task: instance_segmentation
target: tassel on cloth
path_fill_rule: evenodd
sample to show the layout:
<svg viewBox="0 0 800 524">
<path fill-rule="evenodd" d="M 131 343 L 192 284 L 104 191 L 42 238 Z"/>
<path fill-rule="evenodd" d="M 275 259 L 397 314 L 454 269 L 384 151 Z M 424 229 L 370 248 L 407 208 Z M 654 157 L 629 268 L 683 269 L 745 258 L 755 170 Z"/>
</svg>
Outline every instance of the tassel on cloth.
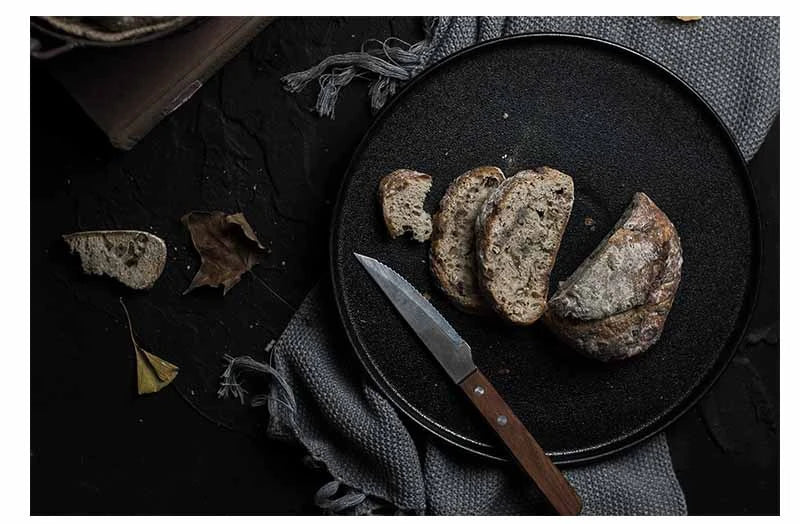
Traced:
<svg viewBox="0 0 800 524">
<path fill-rule="evenodd" d="M 272 364 L 272 349 L 275 343 L 271 341 L 265 349 L 270 356 L 269 363 L 258 361 L 249 356 L 233 357 L 229 355 L 224 355 L 227 365 L 221 376 L 221 384 L 217 393 L 220 398 L 237 398 L 244 405 L 247 392 L 241 383 L 241 373 L 250 373 L 268 376 L 275 380 L 279 387 L 278 392 L 280 399 L 263 394 L 256 395 L 251 398 L 251 406 L 261 406 L 270 401 L 278 402 L 293 412 L 296 412 L 296 401 L 289 385 Z M 324 513 L 332 515 L 370 515 L 385 508 L 386 504 L 381 501 L 371 499 L 364 493 L 345 484 L 339 480 L 333 479 L 319 488 L 314 497 L 314 502 Z M 325 463 L 308 454 L 304 459 L 304 464 L 311 469 L 326 470 Z"/>
<path fill-rule="evenodd" d="M 375 111 L 381 109 L 389 98 L 395 94 L 401 82 L 409 81 L 424 68 L 424 57 L 431 44 L 431 38 L 433 23 L 426 26 L 426 38 L 412 45 L 393 36 L 383 41 L 372 39 L 366 41 L 359 52 L 352 52 L 330 56 L 307 70 L 288 74 L 281 78 L 286 90 L 294 94 L 302 90 L 311 82 L 317 78 L 320 88 L 315 109 L 320 116 L 335 118 L 335 107 L 340 89 L 346 86 L 357 77 L 370 81 L 369 95 L 371 108 Z"/>
<path fill-rule="evenodd" d="M 333 514 L 340 514 L 349 509 L 354 508 L 366 500 L 366 495 L 360 491 L 345 487 L 343 494 L 339 494 L 342 483 L 337 480 L 332 480 L 321 487 L 314 496 L 314 503 L 320 508 Z"/>
<path fill-rule="evenodd" d="M 269 401 L 274 401 L 283 405 L 293 412 L 296 408 L 295 398 L 288 383 L 270 364 L 257 361 L 249 356 L 233 357 L 229 355 L 223 356 L 228 364 L 221 376 L 221 384 L 217 393 L 219 398 L 227 398 L 231 397 L 239 399 L 243 405 L 248 392 L 241 384 L 240 373 L 245 372 L 256 373 L 272 377 L 279 386 L 279 390 L 282 398 L 271 397 L 263 394 L 254 396 L 250 403 L 254 406 L 260 406 L 265 404 Z"/>
</svg>

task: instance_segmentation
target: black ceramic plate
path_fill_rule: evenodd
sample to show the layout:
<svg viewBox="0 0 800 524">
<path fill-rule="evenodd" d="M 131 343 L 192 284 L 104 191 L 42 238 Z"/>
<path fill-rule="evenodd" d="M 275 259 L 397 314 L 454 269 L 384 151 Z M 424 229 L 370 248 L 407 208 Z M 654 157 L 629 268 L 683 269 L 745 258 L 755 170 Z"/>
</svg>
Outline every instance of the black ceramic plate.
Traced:
<svg viewBox="0 0 800 524">
<path fill-rule="evenodd" d="M 334 291 L 345 330 L 369 375 L 395 405 L 410 418 L 446 441 L 480 454 L 501 458 L 505 455 L 491 433 L 352 255 L 356 251 L 379 259 L 403 275 L 432 301 L 472 348 L 474 360 L 556 463 L 582 462 L 623 449 L 666 427 L 706 391 L 734 354 L 752 310 L 760 257 L 759 220 L 747 170 L 739 151 L 721 122 L 697 94 L 661 66 L 625 48 L 592 39 L 565 35 L 532 35 L 492 42 L 455 55 L 418 78 L 383 111 L 358 148 L 342 186 L 333 223 L 331 253 Z M 576 200 L 551 279 L 551 289 L 572 272 L 608 232 L 637 190 L 647 193 L 674 222 L 682 240 L 684 259 L 681 285 L 660 341 L 644 354 L 622 362 L 605 364 L 582 358 L 555 340 L 540 324 L 524 328 L 510 327 L 495 319 L 474 317 L 457 311 L 436 289 L 428 268 L 428 246 L 406 239 L 390 240 L 383 225 L 376 193 L 380 177 L 399 167 L 431 173 L 435 179 L 426 204 L 432 213 L 451 180 L 470 168 L 486 164 L 500 166 L 508 176 L 521 169 L 548 164 L 573 176 Z"/>
</svg>

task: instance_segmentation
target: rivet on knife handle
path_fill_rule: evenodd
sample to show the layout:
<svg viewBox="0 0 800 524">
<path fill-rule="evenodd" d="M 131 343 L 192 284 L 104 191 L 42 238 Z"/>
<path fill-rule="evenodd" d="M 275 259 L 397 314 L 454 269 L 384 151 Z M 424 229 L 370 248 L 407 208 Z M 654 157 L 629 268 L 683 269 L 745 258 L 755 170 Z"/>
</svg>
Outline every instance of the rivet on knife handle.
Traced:
<svg viewBox="0 0 800 524">
<path fill-rule="evenodd" d="M 497 434 L 522 468 L 532 479 L 559 515 L 578 515 L 582 507 L 581 500 L 564 476 L 546 455 L 543 450 L 484 375 L 477 369 L 462 381 L 459 385 Z"/>
</svg>

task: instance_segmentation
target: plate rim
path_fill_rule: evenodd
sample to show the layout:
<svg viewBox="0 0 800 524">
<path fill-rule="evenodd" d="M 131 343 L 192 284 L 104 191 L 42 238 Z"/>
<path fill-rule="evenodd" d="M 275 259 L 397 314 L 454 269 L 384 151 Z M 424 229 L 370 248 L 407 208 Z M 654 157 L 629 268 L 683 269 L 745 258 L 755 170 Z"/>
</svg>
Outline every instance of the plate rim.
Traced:
<svg viewBox="0 0 800 524">
<path fill-rule="evenodd" d="M 731 131 L 707 100 L 678 75 L 659 62 L 624 45 L 593 36 L 559 32 L 535 32 L 508 36 L 490 40 L 460 50 L 439 61 L 411 80 L 377 113 L 352 154 L 339 186 L 329 228 L 329 278 L 338 315 L 349 344 L 372 382 L 402 414 L 435 437 L 469 453 L 502 462 L 510 461 L 503 449 L 464 436 L 440 424 L 415 408 L 384 377 L 362 346 L 344 309 L 342 283 L 337 273 L 336 239 L 339 228 L 344 194 L 352 179 L 354 166 L 371 136 L 396 103 L 430 75 L 454 61 L 489 48 L 523 40 L 561 40 L 605 47 L 631 56 L 657 69 L 695 98 L 714 119 L 734 151 L 742 172 L 744 195 L 750 206 L 753 226 L 752 267 L 742 306 L 732 334 L 723 350 L 724 355 L 717 359 L 706 374 L 692 389 L 686 397 L 652 422 L 629 434 L 590 448 L 560 452 L 546 452 L 552 461 L 559 465 L 577 465 L 596 461 L 635 446 L 669 427 L 701 400 L 722 375 L 740 348 L 756 307 L 763 264 L 763 227 L 759 205 L 748 165 Z"/>
</svg>

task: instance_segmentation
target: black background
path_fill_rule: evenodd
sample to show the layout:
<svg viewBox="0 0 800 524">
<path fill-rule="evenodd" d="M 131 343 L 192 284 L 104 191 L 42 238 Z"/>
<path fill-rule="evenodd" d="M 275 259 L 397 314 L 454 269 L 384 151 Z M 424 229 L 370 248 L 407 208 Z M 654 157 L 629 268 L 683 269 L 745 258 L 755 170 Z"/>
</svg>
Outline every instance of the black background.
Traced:
<svg viewBox="0 0 800 524">
<path fill-rule="evenodd" d="M 371 121 L 363 82 L 341 92 L 336 121 L 319 119 L 308 111 L 317 96 L 313 89 L 296 96 L 283 92 L 278 80 L 283 74 L 310 66 L 330 54 L 358 48 L 365 39 L 395 35 L 412 42 L 422 37 L 420 19 L 311 18 L 277 20 L 129 153 L 116 151 L 39 63 L 32 63 L 31 124 L 31 323 L 31 510 L 32 514 L 314 514 L 313 493 L 328 477 L 301 466 L 302 450 L 263 438 L 264 412 L 215 398 L 224 353 L 260 356 L 266 343 L 279 335 L 307 291 L 326 274 L 328 221 L 339 181 L 355 147 Z M 711 392 L 667 431 L 675 465 L 691 514 L 776 514 L 778 510 L 778 262 L 779 126 L 777 120 L 764 145 L 750 165 L 764 225 L 764 265 L 760 296 L 747 341 Z M 179 218 L 189 210 L 243 211 L 271 254 L 223 299 L 219 290 L 207 289 L 180 296 L 200 264 Z M 73 231 L 102 228 L 129 228 L 149 230 L 165 239 L 170 250 L 166 270 L 152 291 L 136 294 L 108 279 L 82 275 L 77 258 L 69 255 L 59 235 Z M 135 361 L 118 298 L 125 298 L 141 345 L 182 367 L 174 386 L 148 398 L 135 396 Z M 104 50 L 83 51 L 87 60 Z"/>
</svg>

